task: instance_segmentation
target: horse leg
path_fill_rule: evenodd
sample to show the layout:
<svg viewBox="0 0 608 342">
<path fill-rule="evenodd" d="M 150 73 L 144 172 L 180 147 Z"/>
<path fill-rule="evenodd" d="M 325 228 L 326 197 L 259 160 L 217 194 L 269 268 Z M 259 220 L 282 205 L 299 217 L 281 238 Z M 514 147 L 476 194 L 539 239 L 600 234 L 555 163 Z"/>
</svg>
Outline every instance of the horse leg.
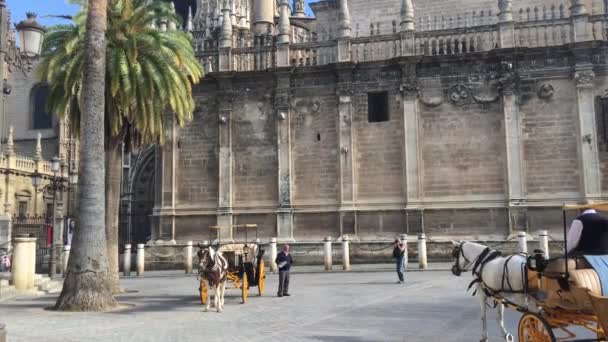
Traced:
<svg viewBox="0 0 608 342">
<path fill-rule="evenodd" d="M 220 287 L 219 283 L 214 286 L 214 306 L 218 311 L 219 309 L 219 305 Z"/>
<path fill-rule="evenodd" d="M 498 315 L 497 316 L 497 320 L 499 327 L 500 328 L 504 339 L 508 342 L 514 342 L 514 338 L 512 334 L 508 333 L 505 327 L 504 322 L 504 312 L 505 306 L 503 303 L 499 303 L 497 307 L 497 311 Z"/>
<path fill-rule="evenodd" d="M 487 298 L 481 287 L 482 286 L 479 286 L 478 291 L 478 295 L 480 300 L 481 316 L 481 337 L 480 342 L 487 342 L 488 340 L 487 323 L 487 309 L 486 302 Z"/>
<path fill-rule="evenodd" d="M 225 286 L 225 282 L 221 282 L 218 284 L 219 300 L 218 306 L 217 308 L 217 312 L 220 313 L 223 311 L 224 305 L 224 298 Z"/>
<path fill-rule="evenodd" d="M 211 287 L 209 283 L 209 282 L 206 281 L 207 285 L 208 292 L 206 305 L 205 310 L 205 311 L 209 311 L 210 307 L 211 297 Z"/>
</svg>

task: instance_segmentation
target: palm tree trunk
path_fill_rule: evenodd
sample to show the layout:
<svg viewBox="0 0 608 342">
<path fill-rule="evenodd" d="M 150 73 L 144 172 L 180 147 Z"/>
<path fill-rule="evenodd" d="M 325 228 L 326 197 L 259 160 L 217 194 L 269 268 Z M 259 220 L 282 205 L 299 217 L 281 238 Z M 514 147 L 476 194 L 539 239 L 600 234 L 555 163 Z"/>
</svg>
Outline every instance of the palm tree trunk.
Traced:
<svg viewBox="0 0 608 342">
<path fill-rule="evenodd" d="M 105 179 L 104 158 L 100 158 L 104 152 L 105 77 L 106 55 L 107 0 L 88 0 L 87 28 L 85 50 L 81 131 L 79 202 L 80 208 L 73 238 L 73 243 L 63 288 L 55 306 L 59 310 L 82 311 L 101 311 L 110 309 L 116 305 L 108 280 L 108 269 L 105 224 Z"/>
<path fill-rule="evenodd" d="M 111 289 L 114 294 L 123 292 L 120 287 L 119 276 L 119 261 L 118 238 L 119 205 L 120 197 L 121 171 L 121 144 L 119 140 L 111 138 L 106 147 L 106 200 L 106 214 L 105 221 L 108 256 L 108 277 Z"/>
</svg>

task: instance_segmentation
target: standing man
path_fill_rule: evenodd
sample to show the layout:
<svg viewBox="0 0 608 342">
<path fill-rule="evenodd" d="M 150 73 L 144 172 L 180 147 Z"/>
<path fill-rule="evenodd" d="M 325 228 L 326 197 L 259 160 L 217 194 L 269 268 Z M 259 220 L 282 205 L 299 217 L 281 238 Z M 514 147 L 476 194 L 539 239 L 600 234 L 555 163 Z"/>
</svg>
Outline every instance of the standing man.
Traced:
<svg viewBox="0 0 608 342">
<path fill-rule="evenodd" d="M 278 266 L 279 270 L 279 278 L 278 297 L 287 296 L 291 296 L 288 292 L 290 276 L 290 268 L 293 261 L 292 257 L 289 253 L 289 245 L 285 244 L 281 252 L 277 254 L 275 262 Z"/>
<path fill-rule="evenodd" d="M 405 259 L 405 254 L 407 251 L 405 245 L 397 239 L 394 242 L 393 258 L 397 259 L 396 260 L 396 269 L 399 281 L 396 283 L 404 283 L 405 278 L 404 277 L 404 273 L 406 268 Z"/>
</svg>

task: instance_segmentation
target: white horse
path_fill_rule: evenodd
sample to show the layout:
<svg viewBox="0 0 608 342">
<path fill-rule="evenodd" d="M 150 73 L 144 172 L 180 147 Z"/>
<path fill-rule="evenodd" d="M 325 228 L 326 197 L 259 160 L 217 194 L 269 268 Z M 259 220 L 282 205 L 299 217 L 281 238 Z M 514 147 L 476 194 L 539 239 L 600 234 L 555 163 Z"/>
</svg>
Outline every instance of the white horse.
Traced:
<svg viewBox="0 0 608 342">
<path fill-rule="evenodd" d="M 221 253 L 222 252 L 217 252 L 211 247 L 207 247 L 198 251 L 198 255 L 200 263 L 200 267 L 199 271 L 201 278 L 206 281 L 209 289 L 214 289 L 214 306 L 217 310 L 217 312 L 222 312 L 224 307 L 224 296 L 227 278 L 228 263 Z M 211 301 L 207 300 L 205 311 L 209 311 Z"/>
<path fill-rule="evenodd" d="M 462 272 L 471 271 L 475 278 L 472 284 L 477 283 L 476 292 L 480 300 L 481 314 L 481 342 L 488 342 L 487 321 L 487 312 L 490 296 L 495 294 L 508 301 L 521 307 L 528 307 L 527 295 L 525 294 L 527 281 L 525 268 L 527 263 L 526 254 L 516 254 L 502 257 L 499 252 L 483 245 L 466 241 L 458 242 L 453 241 L 454 247 L 452 255 L 456 260 L 451 272 L 458 277 Z M 497 321 L 504 339 L 509 342 L 515 341 L 513 335 L 507 332 L 504 325 L 504 302 L 498 299 L 497 304 Z"/>
</svg>

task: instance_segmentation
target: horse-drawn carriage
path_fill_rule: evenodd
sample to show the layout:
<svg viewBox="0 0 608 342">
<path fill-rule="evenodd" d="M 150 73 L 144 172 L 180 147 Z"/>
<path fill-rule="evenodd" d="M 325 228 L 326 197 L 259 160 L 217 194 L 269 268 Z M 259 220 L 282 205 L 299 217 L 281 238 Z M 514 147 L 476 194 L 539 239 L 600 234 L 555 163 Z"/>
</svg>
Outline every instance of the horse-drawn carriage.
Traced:
<svg viewBox="0 0 608 342">
<path fill-rule="evenodd" d="M 265 267 L 263 258 L 265 250 L 259 247 L 257 236 L 257 230 L 258 226 L 254 224 L 248 224 L 244 225 L 234 225 L 229 227 L 236 229 L 241 228 L 245 229 L 245 243 L 235 243 L 221 244 L 219 239 L 215 248 L 209 245 L 199 245 L 198 258 L 199 256 L 199 272 L 200 280 L 199 293 L 202 306 L 209 304 L 209 285 L 218 283 L 222 288 L 216 288 L 215 296 L 218 297 L 218 292 L 220 292 L 221 305 L 223 306 L 223 288 L 227 282 L 232 282 L 235 289 L 239 289 L 241 292 L 242 303 L 246 303 L 249 293 L 250 287 L 258 287 L 258 295 L 262 296 L 265 288 Z M 247 242 L 247 231 L 250 229 L 256 229 L 256 239 L 254 243 Z M 209 226 L 210 230 L 216 230 L 227 227 L 216 226 Z M 218 307 L 218 311 L 222 308 Z"/>
<path fill-rule="evenodd" d="M 564 255 L 553 259 L 545 258 L 543 251 L 537 250 L 531 255 L 521 253 L 507 256 L 503 256 L 492 248 L 469 242 L 455 243 L 453 255 L 457 261 L 451 270 L 456 276 L 465 271 L 472 271 L 475 278 L 470 287 L 477 284 L 476 291 L 481 298 L 482 320 L 482 341 L 487 341 L 486 311 L 489 299 L 498 306 L 498 322 L 505 340 L 514 341 L 513 336 L 506 331 L 503 320 L 504 306 L 522 313 L 518 326 L 518 339 L 523 342 L 585 341 L 608 341 L 608 295 L 605 291 L 608 284 L 603 284 L 603 293 L 601 278 L 584 257 L 572 257 L 565 253 L 568 249 L 565 242 Z M 563 207 L 564 238 L 567 242 L 567 233 L 566 210 L 581 209 L 595 209 L 608 212 L 608 203 L 602 204 Z M 593 334 L 593 338 L 577 339 L 577 333 Z"/>
</svg>

